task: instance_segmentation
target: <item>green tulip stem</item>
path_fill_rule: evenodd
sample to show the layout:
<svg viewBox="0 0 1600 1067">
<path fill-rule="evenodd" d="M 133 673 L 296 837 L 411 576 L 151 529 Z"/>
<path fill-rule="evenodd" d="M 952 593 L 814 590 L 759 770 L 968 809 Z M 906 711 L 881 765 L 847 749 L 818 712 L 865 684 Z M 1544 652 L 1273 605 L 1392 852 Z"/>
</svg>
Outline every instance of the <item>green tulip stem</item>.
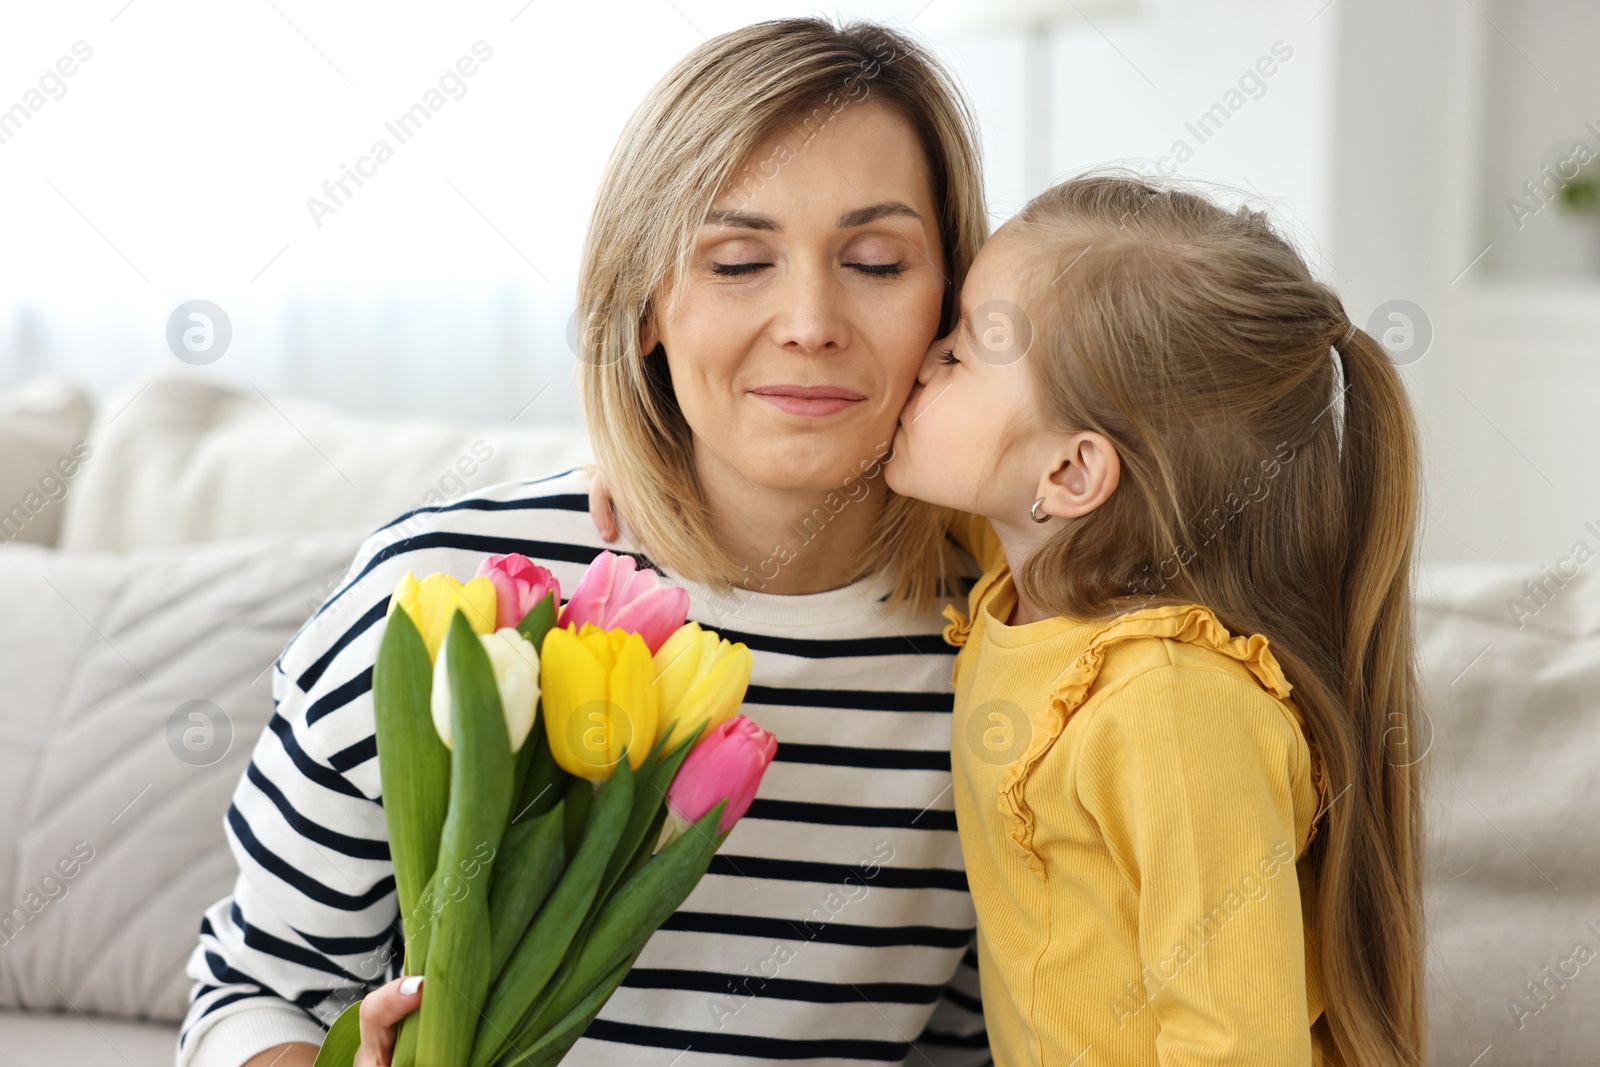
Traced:
<svg viewBox="0 0 1600 1067">
<path fill-rule="evenodd" d="M 530 1043 L 545 1033 L 586 997 L 603 977 L 631 955 L 637 954 L 658 928 L 683 902 L 704 874 L 719 843 L 716 828 L 727 801 L 721 801 L 686 833 L 669 845 L 604 902 L 582 940 L 574 940 L 575 949 L 563 963 L 561 978 L 552 984 L 531 1017 L 517 1035 Z"/>
<path fill-rule="evenodd" d="M 634 793 L 634 775 L 626 760 L 620 761 L 597 795 L 578 785 L 567 796 L 593 796 L 581 838 L 558 883 L 523 935 L 490 992 L 471 1051 L 470 1067 L 487 1067 L 499 1058 L 529 1009 L 568 954 L 575 933 L 590 909 L 605 869 L 630 812 Z"/>
</svg>

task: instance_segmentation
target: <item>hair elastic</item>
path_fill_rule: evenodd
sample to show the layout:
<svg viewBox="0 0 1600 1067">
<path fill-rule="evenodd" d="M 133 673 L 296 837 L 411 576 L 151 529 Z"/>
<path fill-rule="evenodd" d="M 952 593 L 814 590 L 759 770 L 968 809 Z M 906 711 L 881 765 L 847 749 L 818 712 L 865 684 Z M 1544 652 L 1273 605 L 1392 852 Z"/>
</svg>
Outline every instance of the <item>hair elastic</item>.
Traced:
<svg viewBox="0 0 1600 1067">
<path fill-rule="evenodd" d="M 1329 408 L 1333 409 L 1333 422 L 1336 439 L 1336 447 L 1341 457 L 1345 417 L 1345 394 L 1348 387 L 1348 378 L 1345 363 L 1344 348 L 1349 342 L 1357 329 L 1352 321 L 1337 345 L 1330 346 L 1329 352 L 1334 371 L 1333 394 L 1329 403 Z"/>
</svg>

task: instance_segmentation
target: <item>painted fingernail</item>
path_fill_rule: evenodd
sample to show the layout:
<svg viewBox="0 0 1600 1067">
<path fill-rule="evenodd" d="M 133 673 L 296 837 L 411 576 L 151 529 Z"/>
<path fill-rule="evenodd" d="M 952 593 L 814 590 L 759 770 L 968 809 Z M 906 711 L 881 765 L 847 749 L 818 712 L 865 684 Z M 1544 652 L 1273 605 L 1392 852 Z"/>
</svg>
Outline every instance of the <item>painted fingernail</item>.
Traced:
<svg viewBox="0 0 1600 1067">
<path fill-rule="evenodd" d="M 408 997 L 416 994 L 421 988 L 423 981 L 423 976 L 413 976 L 405 979 L 401 984 L 399 989 L 400 995 Z"/>
</svg>

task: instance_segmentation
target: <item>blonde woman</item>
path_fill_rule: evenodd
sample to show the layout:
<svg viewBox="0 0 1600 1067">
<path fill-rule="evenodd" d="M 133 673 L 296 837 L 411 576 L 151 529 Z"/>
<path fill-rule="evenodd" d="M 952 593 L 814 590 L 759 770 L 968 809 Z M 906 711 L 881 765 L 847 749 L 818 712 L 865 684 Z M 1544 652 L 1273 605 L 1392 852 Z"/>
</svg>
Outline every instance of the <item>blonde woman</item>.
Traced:
<svg viewBox="0 0 1600 1067">
<path fill-rule="evenodd" d="M 952 811 L 949 753 L 952 649 L 943 643 L 941 609 L 969 588 L 977 565 L 943 536 L 944 512 L 887 492 L 880 468 L 928 344 L 951 326 L 955 293 L 987 230 L 972 120 L 948 74 L 910 39 L 879 27 L 799 19 L 762 23 L 708 41 L 671 69 L 633 116 L 607 166 L 592 219 L 580 278 L 579 378 L 597 458 L 625 522 L 619 544 L 691 591 L 691 618 L 749 645 L 755 665 L 745 712 L 783 742 L 759 796 L 685 906 L 653 937 L 628 978 L 570 1054 L 569 1064 L 749 1065 L 801 1059 L 834 1065 L 987 1061 L 972 943 L 975 922 Z M 375 755 L 369 678 L 387 596 L 403 571 L 469 574 L 485 553 L 523 552 L 568 584 L 604 546 L 588 517 L 589 470 L 500 485 L 398 518 L 367 539 L 347 579 L 281 655 L 272 675 L 277 708 L 225 817 L 240 875 L 234 893 L 207 910 L 187 973 L 196 981 L 178 1052 L 178 1067 L 307 1066 L 338 1007 L 364 992 L 362 1065 L 387 1063 L 395 1023 L 429 993 L 396 981 L 399 933 Z"/>
</svg>

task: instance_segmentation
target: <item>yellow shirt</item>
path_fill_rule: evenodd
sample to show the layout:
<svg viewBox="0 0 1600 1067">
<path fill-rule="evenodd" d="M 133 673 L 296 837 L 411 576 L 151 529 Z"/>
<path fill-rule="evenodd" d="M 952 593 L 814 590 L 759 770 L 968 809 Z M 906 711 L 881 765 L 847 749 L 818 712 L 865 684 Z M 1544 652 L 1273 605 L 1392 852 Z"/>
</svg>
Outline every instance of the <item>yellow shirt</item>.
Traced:
<svg viewBox="0 0 1600 1067">
<path fill-rule="evenodd" d="M 957 821 L 977 917 L 982 1000 L 996 1066 L 1205 1065 L 1284 1067 L 1333 1063 L 1313 961 L 1317 940 L 1304 924 L 1303 904 L 1312 888 L 1298 865 L 1327 798 L 1320 760 L 1306 739 L 1287 681 L 1262 636 L 1231 636 L 1208 609 L 1195 605 L 1143 609 L 1109 622 L 1058 618 L 1017 626 L 1007 624 L 1017 598 L 1002 550 L 987 522 L 964 516 L 958 532 L 986 569 L 969 596 L 970 618 L 949 607 L 945 640 L 957 645 L 952 760 Z"/>
</svg>

